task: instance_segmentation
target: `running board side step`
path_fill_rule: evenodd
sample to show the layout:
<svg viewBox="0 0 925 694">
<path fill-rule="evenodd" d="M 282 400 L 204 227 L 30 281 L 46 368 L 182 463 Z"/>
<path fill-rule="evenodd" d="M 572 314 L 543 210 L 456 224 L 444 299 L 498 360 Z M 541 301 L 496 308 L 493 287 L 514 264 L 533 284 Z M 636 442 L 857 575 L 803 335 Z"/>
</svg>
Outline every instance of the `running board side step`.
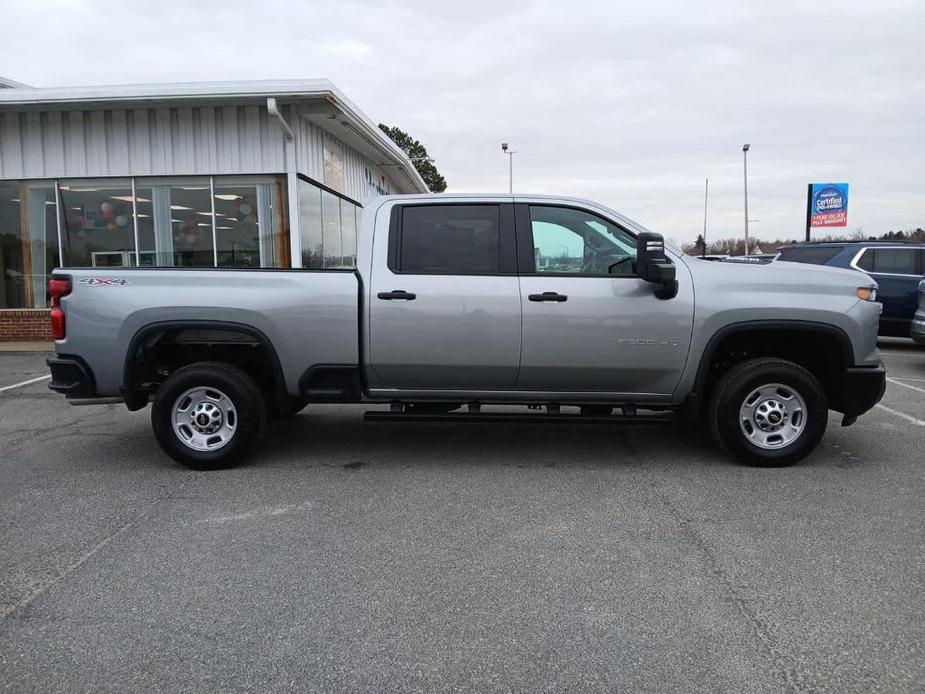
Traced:
<svg viewBox="0 0 925 694">
<path fill-rule="evenodd" d="M 675 420 L 672 412 L 667 412 L 642 415 L 615 415 L 593 416 L 574 414 L 551 414 L 539 413 L 535 414 L 510 412 L 466 412 L 432 413 L 397 412 L 381 410 L 371 410 L 364 412 L 363 419 L 367 421 L 434 422 L 502 422 L 525 423 L 537 422 L 544 423 L 568 423 L 573 424 L 594 423 L 631 424 L 667 424 Z"/>
</svg>

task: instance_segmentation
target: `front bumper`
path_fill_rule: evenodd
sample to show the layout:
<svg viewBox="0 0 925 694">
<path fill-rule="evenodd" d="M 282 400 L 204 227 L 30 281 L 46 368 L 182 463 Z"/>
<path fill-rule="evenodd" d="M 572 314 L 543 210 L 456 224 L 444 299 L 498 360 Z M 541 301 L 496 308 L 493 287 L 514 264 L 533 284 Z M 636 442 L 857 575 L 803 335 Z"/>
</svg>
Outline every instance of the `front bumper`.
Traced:
<svg viewBox="0 0 925 694">
<path fill-rule="evenodd" d="M 917 312 L 912 321 L 910 333 L 913 340 L 918 344 L 925 345 L 925 314 Z"/>
<path fill-rule="evenodd" d="M 886 371 L 882 363 L 873 367 L 853 367 L 846 369 L 844 375 L 839 410 L 848 418 L 854 418 L 873 408 L 880 400 L 885 392 L 886 382 Z"/>
<path fill-rule="evenodd" d="M 95 391 L 95 384 L 92 372 L 80 357 L 60 355 L 46 360 L 51 373 L 51 380 L 48 386 L 51 390 L 71 398 L 85 398 L 92 397 Z"/>
</svg>

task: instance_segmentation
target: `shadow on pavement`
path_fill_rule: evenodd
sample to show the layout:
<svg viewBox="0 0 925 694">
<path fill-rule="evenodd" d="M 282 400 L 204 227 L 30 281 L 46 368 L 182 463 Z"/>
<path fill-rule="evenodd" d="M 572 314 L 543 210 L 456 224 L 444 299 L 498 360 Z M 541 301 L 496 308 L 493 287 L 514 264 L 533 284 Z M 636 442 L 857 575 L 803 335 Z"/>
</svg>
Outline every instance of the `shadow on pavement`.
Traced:
<svg viewBox="0 0 925 694">
<path fill-rule="evenodd" d="M 678 424 L 645 425 L 528 423 L 399 423 L 363 422 L 361 407 L 352 412 L 308 410 L 290 420 L 274 424 L 253 454 L 255 464 L 260 466 L 299 463 L 314 465 L 388 464 L 469 464 L 526 467 L 551 467 L 576 465 L 586 467 L 669 465 L 696 463 L 729 464 L 729 459 L 706 438 Z"/>
</svg>

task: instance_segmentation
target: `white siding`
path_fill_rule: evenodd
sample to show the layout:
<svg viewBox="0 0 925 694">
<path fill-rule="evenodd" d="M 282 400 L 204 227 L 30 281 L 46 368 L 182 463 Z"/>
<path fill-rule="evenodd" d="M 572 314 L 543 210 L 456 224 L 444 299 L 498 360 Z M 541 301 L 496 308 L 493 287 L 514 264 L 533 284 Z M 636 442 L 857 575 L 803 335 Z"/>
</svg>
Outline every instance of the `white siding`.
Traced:
<svg viewBox="0 0 925 694">
<path fill-rule="evenodd" d="M 323 149 L 323 131 L 319 128 L 307 121 L 300 118 L 294 123 L 289 117 L 296 136 L 296 156 L 297 168 L 299 172 L 323 184 L 324 172 Z"/>
<path fill-rule="evenodd" d="M 269 123 L 266 109 L 256 106 L 202 107 L 42 112 L 36 111 L 0 113 L 0 179 L 32 178 L 206 174 L 252 174 L 281 173 L 286 171 L 283 141 L 276 123 Z"/>
<path fill-rule="evenodd" d="M 279 174 L 288 172 L 285 143 L 279 126 L 262 105 L 236 106 L 214 106 L 84 110 L 0 112 L 0 179 L 210 174 Z M 344 185 L 343 194 L 361 203 L 378 192 L 398 192 L 387 171 L 317 126 L 297 116 L 292 108 L 284 111 L 295 133 L 295 170 L 324 184 L 324 142 L 326 137 L 337 143 L 343 153 Z"/>
<path fill-rule="evenodd" d="M 326 138 L 333 142 L 343 152 L 344 182 L 344 190 L 340 191 L 346 196 L 362 204 L 371 197 L 381 192 L 367 182 L 371 180 L 386 194 L 396 193 L 399 189 L 384 170 L 359 152 L 307 120 L 299 119 L 294 123 L 290 120 L 296 134 L 296 159 L 298 171 L 316 181 L 330 186 L 324 175 L 324 142 Z"/>
</svg>

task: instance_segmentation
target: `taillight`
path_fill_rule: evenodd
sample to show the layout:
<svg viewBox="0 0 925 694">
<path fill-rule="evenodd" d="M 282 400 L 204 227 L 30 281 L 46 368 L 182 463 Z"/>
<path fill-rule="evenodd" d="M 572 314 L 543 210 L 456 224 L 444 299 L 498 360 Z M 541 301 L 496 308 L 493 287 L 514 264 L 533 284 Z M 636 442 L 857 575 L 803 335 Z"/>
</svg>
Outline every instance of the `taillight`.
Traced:
<svg viewBox="0 0 925 694">
<path fill-rule="evenodd" d="M 66 321 L 64 312 L 61 306 L 61 298 L 70 294 L 72 287 L 70 279 L 52 279 L 50 282 L 50 291 L 52 303 L 51 314 L 51 320 L 53 339 L 58 340 L 64 339 L 66 335 Z"/>
</svg>

